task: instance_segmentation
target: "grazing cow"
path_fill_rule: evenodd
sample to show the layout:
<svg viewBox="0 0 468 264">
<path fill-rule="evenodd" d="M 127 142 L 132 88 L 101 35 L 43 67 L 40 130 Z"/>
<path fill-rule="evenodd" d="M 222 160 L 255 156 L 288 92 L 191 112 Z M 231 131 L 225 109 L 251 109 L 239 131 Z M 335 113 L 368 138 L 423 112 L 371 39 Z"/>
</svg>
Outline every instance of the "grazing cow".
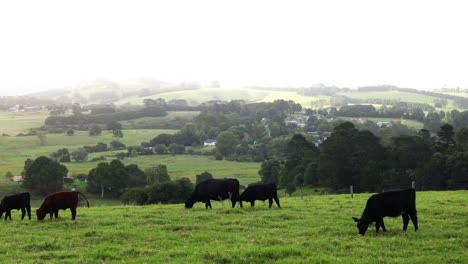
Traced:
<svg viewBox="0 0 468 264">
<path fill-rule="evenodd" d="M 75 220 L 76 214 L 76 209 L 78 205 L 78 194 L 82 195 L 86 201 L 88 208 L 89 206 L 89 202 L 83 193 L 76 191 L 61 191 L 48 195 L 43 202 L 39 209 L 36 210 L 37 219 L 42 220 L 45 218 L 46 214 L 50 214 L 51 219 L 54 213 L 56 220 L 58 217 L 58 213 L 59 209 L 65 210 L 69 207 L 72 215 L 72 220 Z"/>
<path fill-rule="evenodd" d="M 197 184 L 192 194 L 188 199 L 185 204 L 185 208 L 192 208 L 194 203 L 199 202 L 204 202 L 206 208 L 212 208 L 210 200 L 219 200 L 221 201 L 230 198 L 232 203 L 232 208 L 234 208 L 236 203 L 239 199 L 239 181 L 236 179 L 208 179 Z"/>
<path fill-rule="evenodd" d="M 279 200 L 277 194 L 277 189 L 276 184 L 259 184 L 257 185 L 249 186 L 249 187 L 245 189 L 243 193 L 240 196 L 240 205 L 242 208 L 242 203 L 243 201 L 248 202 L 250 202 L 251 206 L 253 207 L 255 203 L 255 200 L 260 200 L 265 201 L 267 198 L 269 201 L 269 208 L 271 208 L 273 203 L 273 198 L 280 209 L 280 205 Z"/>
<path fill-rule="evenodd" d="M 8 217 L 11 221 L 11 210 L 14 209 L 20 210 L 21 208 L 22 214 L 21 220 L 22 219 L 23 220 L 25 216 L 27 210 L 28 218 L 31 219 L 30 193 L 29 192 L 25 192 L 25 193 L 16 194 L 14 195 L 6 196 L 1 200 L 0 205 L 0 220 L 2 216 L 5 211 L 5 221 Z"/>
<path fill-rule="evenodd" d="M 408 190 L 392 191 L 372 195 L 368 200 L 365 208 L 360 219 L 353 217 L 354 221 L 357 222 L 357 226 L 359 230 L 359 234 L 364 235 L 368 228 L 369 224 L 376 221 L 376 233 L 381 226 L 384 232 L 386 231 L 383 220 L 383 217 L 389 216 L 390 217 L 397 217 L 402 215 L 403 221 L 403 230 L 406 232 L 410 217 L 416 232 L 418 228 L 417 213 L 415 203 L 415 189 L 406 189 Z"/>
</svg>

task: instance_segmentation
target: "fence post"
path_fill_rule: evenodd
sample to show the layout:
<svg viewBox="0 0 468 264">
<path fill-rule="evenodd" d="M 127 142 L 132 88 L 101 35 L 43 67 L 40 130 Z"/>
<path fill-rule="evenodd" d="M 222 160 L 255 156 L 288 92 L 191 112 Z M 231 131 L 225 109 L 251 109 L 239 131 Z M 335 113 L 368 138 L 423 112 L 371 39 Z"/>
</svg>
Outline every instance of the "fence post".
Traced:
<svg viewBox="0 0 468 264">
<path fill-rule="evenodd" d="M 412 181 L 411 186 L 414 190 L 415 188 L 415 181 Z"/>
<path fill-rule="evenodd" d="M 351 198 L 353 198 L 353 185 L 350 185 L 350 188 Z"/>
</svg>

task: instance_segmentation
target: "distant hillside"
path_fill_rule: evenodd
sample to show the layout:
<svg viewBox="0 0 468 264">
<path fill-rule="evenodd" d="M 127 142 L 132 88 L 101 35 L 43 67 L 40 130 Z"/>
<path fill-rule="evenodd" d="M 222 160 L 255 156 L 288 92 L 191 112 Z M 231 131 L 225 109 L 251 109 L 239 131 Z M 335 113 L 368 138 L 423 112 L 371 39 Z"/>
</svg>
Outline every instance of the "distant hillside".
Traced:
<svg viewBox="0 0 468 264">
<path fill-rule="evenodd" d="M 197 89 L 199 85 L 195 83 L 186 82 L 178 83 L 171 83 L 149 79 L 138 79 L 136 80 L 120 81 L 98 80 L 78 87 L 58 89 L 29 94 L 28 96 L 40 99 L 45 99 L 58 101 L 61 103 L 77 103 L 84 104 L 107 103 L 112 103 L 116 101 L 131 97 L 142 97 L 170 91 Z"/>
<path fill-rule="evenodd" d="M 312 103 L 318 100 L 323 99 L 329 100 L 330 97 L 326 96 L 308 96 L 300 95 L 294 91 L 283 91 L 248 88 L 201 88 L 199 89 L 167 92 L 143 97 L 139 97 L 135 96 L 114 102 L 119 105 L 128 104 L 143 104 L 143 99 L 153 99 L 162 98 L 167 101 L 175 99 L 184 99 L 191 105 L 198 105 L 204 102 L 214 100 L 226 101 L 235 100 L 244 100 L 248 102 L 272 102 L 279 99 L 288 100 L 292 100 L 300 104 L 304 107 L 312 107 Z"/>
</svg>

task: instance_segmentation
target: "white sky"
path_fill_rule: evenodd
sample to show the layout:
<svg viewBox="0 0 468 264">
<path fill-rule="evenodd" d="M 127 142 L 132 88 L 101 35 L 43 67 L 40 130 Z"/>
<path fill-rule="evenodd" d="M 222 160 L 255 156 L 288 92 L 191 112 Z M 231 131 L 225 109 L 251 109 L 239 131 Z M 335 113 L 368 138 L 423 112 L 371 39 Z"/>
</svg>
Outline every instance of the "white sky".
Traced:
<svg viewBox="0 0 468 264">
<path fill-rule="evenodd" d="M 13 94 L 54 87 L 71 86 L 98 78 L 123 79 L 142 77 L 178 81 L 189 80 L 205 82 L 218 79 L 222 85 L 294 85 L 307 86 L 317 83 L 351 87 L 379 84 L 394 84 L 402 87 L 425 88 L 456 87 L 468 88 L 468 30 L 467 1 L 383 1 L 375 0 L 271 1 L 226 1 L 222 0 L 206 1 L 140 1 L 136 0 L 122 1 L 84 1 L 0 1 L 0 95 Z"/>
</svg>

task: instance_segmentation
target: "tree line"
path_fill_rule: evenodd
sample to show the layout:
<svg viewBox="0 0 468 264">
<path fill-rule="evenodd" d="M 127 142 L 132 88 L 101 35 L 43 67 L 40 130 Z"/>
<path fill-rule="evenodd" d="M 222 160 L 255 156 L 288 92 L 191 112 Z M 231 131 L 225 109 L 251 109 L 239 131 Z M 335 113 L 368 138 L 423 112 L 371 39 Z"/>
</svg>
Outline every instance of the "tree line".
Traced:
<svg viewBox="0 0 468 264">
<path fill-rule="evenodd" d="M 411 186 L 411 181 L 416 181 L 418 189 L 429 190 L 438 190 L 467 188 L 468 180 L 468 128 L 462 128 L 456 132 L 451 124 L 443 124 L 435 137 L 427 130 L 422 128 L 415 136 L 401 135 L 393 138 L 386 144 L 382 144 L 381 139 L 368 130 L 359 130 L 350 122 L 344 122 L 335 127 L 331 136 L 318 147 L 310 142 L 301 134 L 294 135 L 288 143 L 285 153 L 285 159 L 263 161 L 260 173 L 262 182 L 273 182 L 277 183 L 291 193 L 298 187 L 306 185 L 327 187 L 335 191 L 348 189 L 351 184 L 359 191 L 380 191 L 391 186 Z"/>
</svg>

